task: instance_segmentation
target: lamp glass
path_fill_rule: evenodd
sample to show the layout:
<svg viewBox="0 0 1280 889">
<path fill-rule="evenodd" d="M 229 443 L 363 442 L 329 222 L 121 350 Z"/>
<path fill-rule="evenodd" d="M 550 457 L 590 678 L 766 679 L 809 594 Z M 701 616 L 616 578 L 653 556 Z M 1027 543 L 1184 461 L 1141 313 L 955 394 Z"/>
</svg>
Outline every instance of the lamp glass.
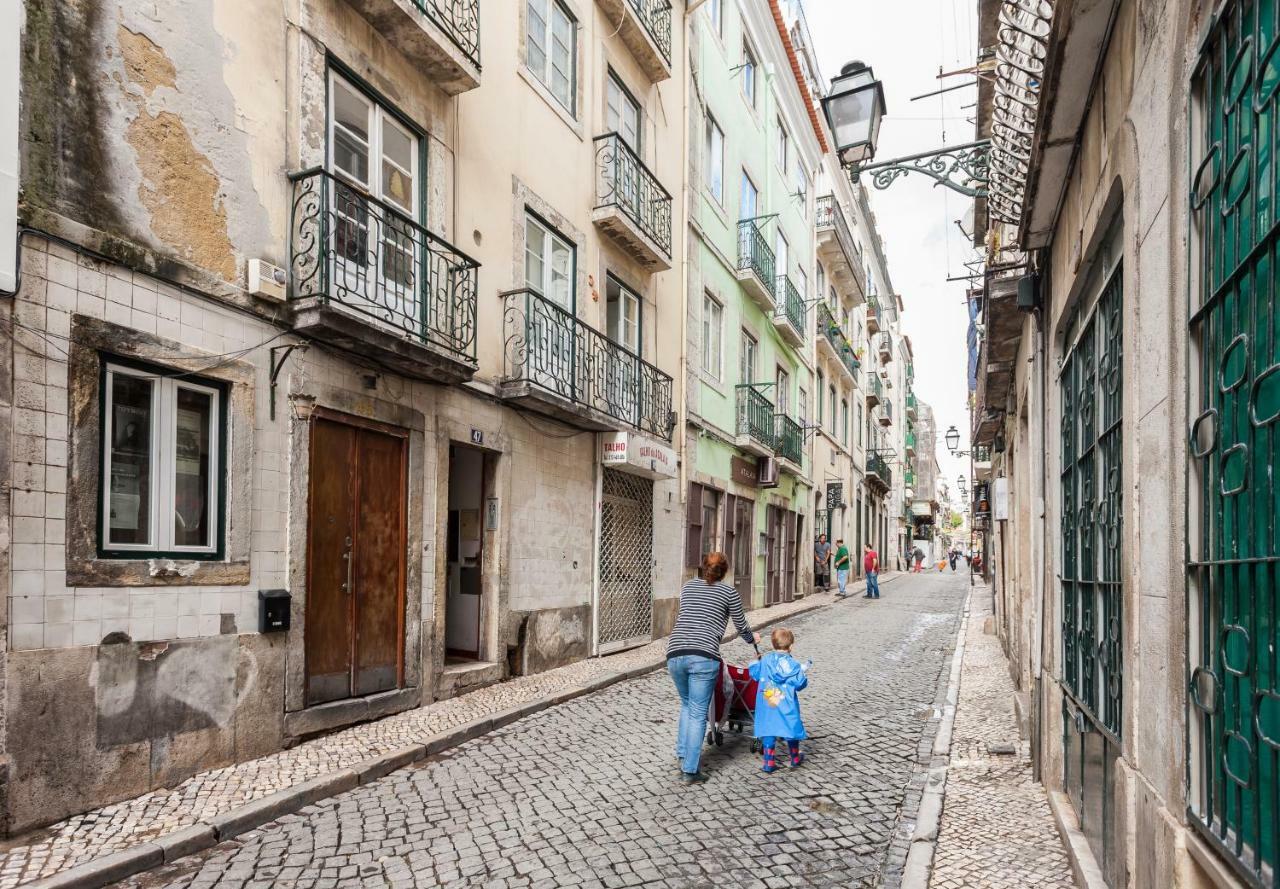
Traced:
<svg viewBox="0 0 1280 889">
<path fill-rule="evenodd" d="M 950 451 L 955 451 L 959 444 L 959 433 L 955 426 L 951 426 L 945 434 L 945 439 L 947 446 Z"/>
<path fill-rule="evenodd" d="M 870 67 L 846 66 L 846 72 L 832 81 L 830 93 L 822 101 L 823 109 L 834 138 L 837 153 L 843 163 L 862 163 L 874 157 L 881 121 L 886 110 L 882 85 L 876 80 Z"/>
</svg>

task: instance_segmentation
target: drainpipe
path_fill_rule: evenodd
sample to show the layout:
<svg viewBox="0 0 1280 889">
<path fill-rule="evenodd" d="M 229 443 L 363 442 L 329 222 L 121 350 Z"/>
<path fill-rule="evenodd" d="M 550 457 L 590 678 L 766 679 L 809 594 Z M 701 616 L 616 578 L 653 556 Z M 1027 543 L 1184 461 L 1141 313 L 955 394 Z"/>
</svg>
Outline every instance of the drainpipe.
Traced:
<svg viewBox="0 0 1280 889">
<path fill-rule="evenodd" d="M 22 0 L 0 0 L 0 293 L 16 293 L 18 282 L 18 232 L 17 219 L 19 176 L 19 105 L 20 73 L 19 68 L 20 36 L 22 29 Z"/>
<path fill-rule="evenodd" d="M 686 66 L 682 82 L 681 123 L 682 143 L 681 160 L 682 200 L 683 208 L 682 219 L 681 296 L 679 357 L 679 402 L 677 406 L 677 425 L 673 435 L 678 443 L 678 473 L 679 485 L 678 498 L 682 523 L 687 510 L 689 461 L 690 456 L 685 447 L 688 416 L 688 317 L 690 304 L 689 293 L 689 256 L 690 246 L 689 229 L 691 214 L 690 181 L 688 166 L 690 155 L 689 130 L 691 58 L 689 18 L 705 0 L 693 0 L 684 9 L 682 33 L 685 41 L 684 49 Z"/>
</svg>

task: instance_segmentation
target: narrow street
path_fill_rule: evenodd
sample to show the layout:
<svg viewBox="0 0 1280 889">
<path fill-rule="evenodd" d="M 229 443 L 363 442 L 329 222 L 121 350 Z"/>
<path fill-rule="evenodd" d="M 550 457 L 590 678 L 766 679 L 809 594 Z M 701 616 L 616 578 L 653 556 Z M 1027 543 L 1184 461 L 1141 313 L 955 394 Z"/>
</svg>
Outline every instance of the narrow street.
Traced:
<svg viewBox="0 0 1280 889">
<path fill-rule="evenodd" d="M 906 849 L 902 821 L 912 819 L 919 794 L 919 753 L 936 731 L 935 706 L 945 687 L 960 611 L 968 589 L 965 574 L 905 576 L 886 586 L 880 603 L 857 598 L 794 619 L 798 653 L 815 661 L 812 683 L 802 699 L 811 740 L 803 769 L 763 776 L 746 737 L 731 736 L 703 760 L 712 780 L 694 789 L 678 784 L 671 754 L 676 708 L 669 679 L 661 671 L 543 712 L 359 789 L 315 805 L 210 851 L 120 885 L 135 887 L 530 886 L 735 886 L 748 887 L 897 885 Z M 740 641 L 725 647 L 726 655 L 745 662 L 748 652 Z"/>
</svg>

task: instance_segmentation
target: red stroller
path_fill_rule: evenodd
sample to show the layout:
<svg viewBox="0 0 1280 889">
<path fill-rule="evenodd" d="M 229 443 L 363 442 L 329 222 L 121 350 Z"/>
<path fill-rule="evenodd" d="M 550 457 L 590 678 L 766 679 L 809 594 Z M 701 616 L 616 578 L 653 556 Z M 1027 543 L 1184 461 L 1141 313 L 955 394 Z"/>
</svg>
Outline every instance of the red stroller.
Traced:
<svg viewBox="0 0 1280 889">
<path fill-rule="evenodd" d="M 725 728 L 740 734 L 753 725 L 758 682 L 750 676 L 748 668 L 722 663 L 720 680 L 716 685 L 711 708 L 708 713 L 709 728 L 706 742 L 717 746 L 723 746 Z M 759 752 L 761 745 L 760 739 L 752 739 L 752 752 Z M 760 654 L 758 646 L 756 652 L 758 658 Z"/>
</svg>

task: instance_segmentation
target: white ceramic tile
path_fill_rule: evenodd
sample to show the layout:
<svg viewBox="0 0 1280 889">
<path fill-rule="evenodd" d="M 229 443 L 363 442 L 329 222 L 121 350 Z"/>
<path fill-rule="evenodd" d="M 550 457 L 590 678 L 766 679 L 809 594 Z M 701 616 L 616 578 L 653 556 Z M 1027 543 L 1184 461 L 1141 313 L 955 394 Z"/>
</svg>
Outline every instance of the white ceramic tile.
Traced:
<svg viewBox="0 0 1280 889">
<path fill-rule="evenodd" d="M 34 649 L 44 647 L 44 625 L 40 622 L 30 624 L 14 624 L 11 628 L 11 643 L 15 649 Z"/>
</svg>

